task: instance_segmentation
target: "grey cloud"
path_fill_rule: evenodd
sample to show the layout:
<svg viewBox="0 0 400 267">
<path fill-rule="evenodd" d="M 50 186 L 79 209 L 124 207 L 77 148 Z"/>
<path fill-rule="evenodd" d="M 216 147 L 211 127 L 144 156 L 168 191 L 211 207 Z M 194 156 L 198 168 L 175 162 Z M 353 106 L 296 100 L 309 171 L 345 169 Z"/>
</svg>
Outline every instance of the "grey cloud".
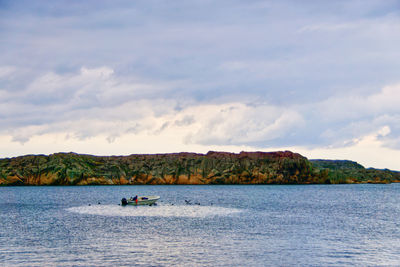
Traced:
<svg viewBox="0 0 400 267">
<path fill-rule="evenodd" d="M 164 122 L 158 129 L 153 132 L 153 134 L 158 135 L 160 134 L 166 129 L 170 126 L 170 122 L 168 121 L 166 122 Z"/>
<path fill-rule="evenodd" d="M 177 127 L 182 126 L 188 126 L 194 123 L 195 121 L 194 117 L 192 116 L 186 116 L 180 120 L 175 120 L 174 125 L 179 126 Z"/>
<path fill-rule="evenodd" d="M 396 104 L 399 99 L 396 89 L 381 91 L 384 86 L 399 83 L 400 54 L 397 47 L 400 42 L 398 1 L 205 1 L 170 2 L 150 1 L 97 1 L 95 6 L 86 2 L 54 1 L 2 1 L 0 8 L 0 49 L 7 52 L 0 55 L 0 133 L 14 133 L 16 140 L 22 141 L 34 134 L 56 131 L 71 131 L 82 139 L 105 130 L 110 137 L 116 136 L 118 131 L 108 129 L 123 124 L 119 131 L 137 133 L 160 131 L 203 125 L 203 129 L 192 129 L 186 140 L 208 144 L 250 144 L 258 146 L 348 144 L 351 140 L 388 125 L 392 132 L 382 138 L 389 146 L 395 146 L 399 133 L 395 116 L 399 111 Z M 226 113 L 235 115 L 226 117 L 218 110 L 207 120 L 199 120 L 194 114 L 185 114 L 190 108 L 211 104 L 236 107 L 233 103 L 240 103 L 250 108 L 238 111 L 227 109 Z M 158 121 L 159 125 L 151 126 L 145 119 Z M 274 107 L 281 112 L 267 111 L 268 107 Z M 15 133 L 26 129 L 18 138 Z M 385 122 L 376 118 L 388 116 Z M 171 121 L 166 127 L 161 127 L 165 121 Z M 84 129 L 87 123 L 93 129 Z"/>
<path fill-rule="evenodd" d="M 143 130 L 142 127 L 143 126 L 138 123 L 134 123 L 134 125 L 130 127 L 126 130 L 126 133 L 130 133 L 137 134 Z"/>
</svg>

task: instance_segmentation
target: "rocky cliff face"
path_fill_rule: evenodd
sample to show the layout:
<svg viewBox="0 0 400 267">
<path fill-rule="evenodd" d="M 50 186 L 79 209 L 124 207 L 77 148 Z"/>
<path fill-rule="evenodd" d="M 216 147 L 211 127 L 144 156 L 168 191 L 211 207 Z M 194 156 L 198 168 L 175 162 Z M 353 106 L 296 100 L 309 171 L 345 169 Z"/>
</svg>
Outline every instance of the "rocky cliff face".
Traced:
<svg viewBox="0 0 400 267">
<path fill-rule="evenodd" d="M 73 153 L 60 153 L 49 155 L 31 155 L 12 158 L 0 159 L 0 185 L 77 185 L 100 184 L 298 184 L 321 183 L 336 183 L 335 177 L 337 166 L 329 168 L 321 162 L 312 163 L 299 154 L 286 151 L 284 152 L 242 152 L 238 154 L 222 152 L 210 152 L 206 154 L 186 153 L 141 155 L 119 156 L 103 156 L 81 155 Z M 390 182 L 400 180 L 397 172 L 385 173 L 372 181 L 377 182 Z M 360 178 L 353 177 L 345 177 L 343 182 L 364 182 Z M 361 166 L 361 170 L 366 170 Z"/>
<path fill-rule="evenodd" d="M 117 156 L 103 157 L 70 153 L 60 153 L 47 156 L 43 155 L 32 155 L 0 160 L 0 183 L 4 185 L 72 185 L 99 184 L 233 184 L 304 183 L 309 182 L 313 179 L 312 166 L 306 158 L 298 154 L 287 152 L 242 152 L 238 154 L 222 152 L 211 152 L 204 154 L 187 153 Z"/>
</svg>

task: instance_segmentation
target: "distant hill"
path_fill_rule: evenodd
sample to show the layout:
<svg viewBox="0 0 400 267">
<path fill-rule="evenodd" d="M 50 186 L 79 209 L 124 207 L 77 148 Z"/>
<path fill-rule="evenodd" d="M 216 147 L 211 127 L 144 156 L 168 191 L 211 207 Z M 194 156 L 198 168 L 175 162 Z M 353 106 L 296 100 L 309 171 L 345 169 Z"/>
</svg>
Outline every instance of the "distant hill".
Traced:
<svg viewBox="0 0 400 267">
<path fill-rule="evenodd" d="M 400 172 L 396 171 L 392 171 L 387 169 L 378 169 L 370 168 L 366 169 L 361 165 L 356 162 L 347 160 L 310 160 L 316 170 L 317 168 L 321 172 L 326 172 L 331 183 L 383 183 L 400 182 Z"/>
<path fill-rule="evenodd" d="M 356 162 L 348 160 L 328 160 L 315 159 L 310 161 L 314 166 L 315 167 L 321 169 L 341 170 L 351 169 L 355 169 L 359 170 L 364 169 L 364 167 Z"/>
<path fill-rule="evenodd" d="M 188 153 L 156 154 L 136 154 L 128 156 L 97 156 L 72 153 L 59 153 L 48 155 L 31 155 L 0 159 L 0 185 L 46 185 L 133 184 L 310 184 L 333 183 L 387 183 L 400 181 L 400 173 L 388 170 L 366 169 L 355 162 L 349 161 L 315 160 L 311 161 L 299 154 L 288 151 L 268 152 L 243 152 L 239 153 L 215 152 L 210 151 L 206 154 Z"/>
</svg>

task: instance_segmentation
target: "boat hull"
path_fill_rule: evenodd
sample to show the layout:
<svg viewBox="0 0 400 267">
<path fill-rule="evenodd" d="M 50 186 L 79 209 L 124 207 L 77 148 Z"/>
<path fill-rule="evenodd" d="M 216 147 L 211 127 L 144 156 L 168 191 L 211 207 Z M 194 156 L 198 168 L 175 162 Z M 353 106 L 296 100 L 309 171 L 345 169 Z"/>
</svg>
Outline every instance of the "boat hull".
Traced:
<svg viewBox="0 0 400 267">
<path fill-rule="evenodd" d="M 142 196 L 144 197 L 139 197 L 138 196 L 137 201 L 132 199 L 133 198 L 128 199 L 124 201 L 124 198 L 122 201 L 122 205 L 131 205 L 135 206 L 144 205 L 148 205 L 150 206 L 155 204 L 156 202 L 160 197 L 158 196 Z"/>
</svg>

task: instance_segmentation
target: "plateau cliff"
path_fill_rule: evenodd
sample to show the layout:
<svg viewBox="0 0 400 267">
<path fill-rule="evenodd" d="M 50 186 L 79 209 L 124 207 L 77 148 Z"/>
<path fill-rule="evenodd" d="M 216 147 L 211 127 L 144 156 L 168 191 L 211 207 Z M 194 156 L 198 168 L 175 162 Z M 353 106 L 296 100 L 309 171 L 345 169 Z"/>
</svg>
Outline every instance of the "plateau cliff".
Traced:
<svg viewBox="0 0 400 267">
<path fill-rule="evenodd" d="M 186 153 L 158 154 L 135 154 L 127 156 L 97 156 L 72 153 L 59 153 L 48 155 L 31 155 L 0 159 L 0 185 L 78 185 L 101 184 L 105 185 L 118 184 L 272 184 L 347 183 L 358 183 L 363 182 L 384 183 L 400 181 L 400 173 L 387 170 L 364 169 L 361 165 L 347 161 L 325 161 L 321 160 L 311 161 L 299 154 L 288 151 L 270 152 L 243 152 L 239 153 L 215 152 L 210 151 L 206 154 Z"/>
</svg>

